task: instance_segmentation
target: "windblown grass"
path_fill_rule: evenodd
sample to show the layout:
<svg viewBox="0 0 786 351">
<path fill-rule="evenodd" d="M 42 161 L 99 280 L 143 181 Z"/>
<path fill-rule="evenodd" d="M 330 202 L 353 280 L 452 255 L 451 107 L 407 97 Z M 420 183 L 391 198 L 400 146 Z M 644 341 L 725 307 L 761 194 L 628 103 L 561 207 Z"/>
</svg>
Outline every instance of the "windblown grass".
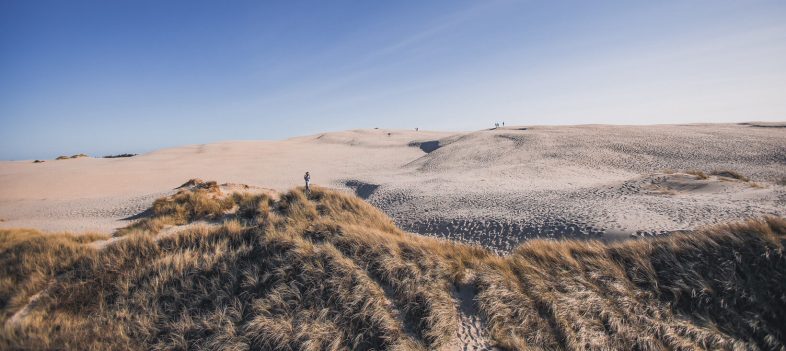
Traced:
<svg viewBox="0 0 786 351">
<path fill-rule="evenodd" d="M 685 173 L 687 174 L 695 176 L 697 179 L 701 180 L 705 180 L 709 178 L 703 171 L 694 170 L 690 170 Z"/>
<path fill-rule="evenodd" d="M 749 182 L 750 180 L 749 178 L 743 175 L 738 172 L 731 170 L 715 170 L 711 172 L 712 175 L 729 178 L 740 180 L 745 182 Z"/>
<path fill-rule="evenodd" d="M 711 228 L 700 232 L 606 246 L 599 243 L 532 241 L 521 246 L 506 258 L 508 270 L 487 270 L 479 276 L 480 293 L 478 300 L 495 339 L 503 346 L 514 349 L 543 348 L 550 349 L 665 350 L 684 349 L 739 350 L 781 350 L 784 346 L 786 304 L 784 300 L 786 265 L 783 254 L 783 244 L 786 237 L 786 222 L 776 217 L 761 221 L 753 221 Z"/>
<path fill-rule="evenodd" d="M 0 234 L 0 323 L 4 323 L 12 314 L 26 304 L 29 298 L 36 293 L 42 290 L 53 277 L 69 269 L 74 262 L 81 257 L 90 254 L 93 250 L 86 245 L 91 242 L 108 238 L 108 235 L 94 234 L 73 235 L 69 234 L 45 234 L 34 230 L 22 229 L 1 229 Z"/>
<path fill-rule="evenodd" d="M 201 220 L 217 220 L 223 218 L 225 212 L 231 209 L 234 205 L 233 199 L 222 195 L 216 182 L 200 182 L 186 183 L 182 187 L 190 186 L 190 188 L 181 189 L 174 195 L 158 199 L 154 202 L 150 211 L 152 215 L 116 232 L 114 236 L 121 236 L 136 232 L 141 232 L 151 234 L 156 234 L 167 226 L 182 225 Z"/>
<path fill-rule="evenodd" d="M 3 266 L 0 290 L 4 302 L 0 349 L 140 349 L 149 350 L 210 349 L 241 350 L 432 350 L 449 344 L 459 328 L 455 284 L 473 284 L 477 290 L 476 302 L 491 340 L 506 349 L 631 350 L 715 349 L 738 350 L 783 350 L 786 312 L 786 261 L 783 255 L 786 221 L 770 218 L 711 228 L 695 233 L 609 245 L 583 241 L 530 241 L 507 256 L 497 256 L 482 248 L 400 232 L 386 215 L 354 196 L 315 187 L 309 196 L 297 188 L 275 199 L 259 194 L 226 194 L 203 188 L 191 188 L 155 203 L 150 217 L 101 250 L 85 244 L 91 240 L 21 231 L 0 231 L 0 250 Z M 219 227 L 195 227 L 156 236 L 149 221 L 188 223 L 210 217 L 223 222 Z"/>
</svg>

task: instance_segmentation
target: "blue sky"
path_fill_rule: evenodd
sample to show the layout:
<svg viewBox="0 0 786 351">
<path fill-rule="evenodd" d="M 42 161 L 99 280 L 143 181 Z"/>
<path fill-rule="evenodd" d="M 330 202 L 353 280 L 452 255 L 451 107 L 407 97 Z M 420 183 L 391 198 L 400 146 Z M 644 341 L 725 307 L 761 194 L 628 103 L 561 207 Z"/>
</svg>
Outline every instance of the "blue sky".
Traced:
<svg viewBox="0 0 786 351">
<path fill-rule="evenodd" d="M 0 159 L 51 158 L 61 154 L 87 153 L 93 155 L 148 151 L 163 147 L 234 139 L 278 139 L 324 131 L 374 127 L 449 130 L 476 130 L 503 120 L 510 124 L 572 124 L 595 123 L 633 124 L 786 120 L 786 2 L 782 1 L 296 1 L 81 1 L 0 0 Z"/>
</svg>

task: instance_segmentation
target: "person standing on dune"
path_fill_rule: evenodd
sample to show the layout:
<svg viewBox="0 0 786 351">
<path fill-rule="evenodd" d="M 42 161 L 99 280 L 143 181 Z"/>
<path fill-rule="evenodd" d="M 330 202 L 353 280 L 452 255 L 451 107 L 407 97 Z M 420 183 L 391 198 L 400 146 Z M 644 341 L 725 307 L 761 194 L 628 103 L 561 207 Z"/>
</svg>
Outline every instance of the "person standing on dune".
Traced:
<svg viewBox="0 0 786 351">
<path fill-rule="evenodd" d="M 307 193 L 310 193 L 310 180 L 311 178 L 309 172 L 307 171 L 304 176 L 305 184 L 305 189 Z"/>
</svg>

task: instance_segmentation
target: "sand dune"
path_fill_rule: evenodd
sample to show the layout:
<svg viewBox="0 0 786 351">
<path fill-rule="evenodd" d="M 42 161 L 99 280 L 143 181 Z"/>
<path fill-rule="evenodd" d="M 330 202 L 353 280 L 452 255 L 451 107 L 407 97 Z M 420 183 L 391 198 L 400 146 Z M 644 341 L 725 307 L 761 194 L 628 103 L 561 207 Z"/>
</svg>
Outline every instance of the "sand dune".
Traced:
<svg viewBox="0 0 786 351">
<path fill-rule="evenodd" d="M 46 230 L 109 231 L 129 224 L 127 219 L 145 209 L 156 198 L 169 193 L 186 179 L 199 178 L 284 190 L 301 184 L 304 171 L 311 171 L 315 184 L 354 191 L 393 217 L 406 230 L 478 243 L 505 252 L 525 238 L 554 236 L 624 238 L 634 235 L 651 235 L 766 214 L 786 215 L 786 187 L 777 183 L 786 176 L 786 129 L 756 124 L 709 124 L 699 125 L 617 126 L 522 126 L 460 133 L 389 130 L 358 130 L 320 134 L 279 141 L 236 141 L 165 149 L 131 158 L 105 159 L 81 158 L 33 164 L 29 161 L 0 162 L 0 227 L 33 227 Z M 751 182 L 712 175 L 705 179 L 683 173 L 689 170 L 732 170 L 751 178 Z"/>
<path fill-rule="evenodd" d="M 75 235 L 0 228 L 0 349 L 153 350 L 615 350 L 783 350 L 786 331 L 784 297 L 786 221 L 773 217 L 705 228 L 696 232 L 610 244 L 583 240 L 529 240 L 502 257 L 480 247 L 402 232 L 384 213 L 353 195 L 318 187 L 307 195 L 301 186 L 286 193 L 205 182 L 180 189 L 176 195 L 156 200 L 147 217 L 111 237 L 105 234 Z M 227 193 L 238 187 L 252 192 Z"/>
</svg>

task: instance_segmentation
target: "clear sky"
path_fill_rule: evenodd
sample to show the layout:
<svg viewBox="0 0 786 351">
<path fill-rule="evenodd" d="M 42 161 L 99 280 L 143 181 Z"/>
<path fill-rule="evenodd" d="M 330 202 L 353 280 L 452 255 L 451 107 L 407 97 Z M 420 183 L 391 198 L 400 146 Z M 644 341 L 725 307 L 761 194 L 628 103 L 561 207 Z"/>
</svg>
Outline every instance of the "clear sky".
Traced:
<svg viewBox="0 0 786 351">
<path fill-rule="evenodd" d="M 82 1 L 0 0 L 0 159 L 50 158 L 63 154 L 86 153 L 96 156 L 124 152 L 140 153 L 163 147 L 237 139 L 277 139 L 326 131 L 373 127 L 466 130 L 485 128 L 502 119 L 508 124 L 567 124 L 600 123 L 629 124 L 786 120 L 786 1 L 689 1 L 312 1 Z"/>
</svg>

